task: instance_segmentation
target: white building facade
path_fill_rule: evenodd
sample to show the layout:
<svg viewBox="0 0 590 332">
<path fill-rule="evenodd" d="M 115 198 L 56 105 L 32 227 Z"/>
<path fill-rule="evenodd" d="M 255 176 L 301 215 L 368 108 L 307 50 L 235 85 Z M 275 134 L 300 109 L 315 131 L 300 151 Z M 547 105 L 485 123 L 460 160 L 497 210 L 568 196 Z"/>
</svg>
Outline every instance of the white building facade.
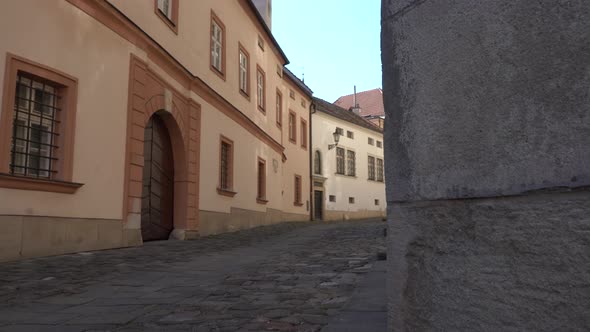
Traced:
<svg viewBox="0 0 590 332">
<path fill-rule="evenodd" d="M 314 97 L 315 111 L 312 115 L 312 180 L 313 216 L 314 220 L 342 220 L 381 217 L 386 216 L 386 206 L 384 177 L 383 134 L 382 129 L 350 111 L 320 99 Z M 337 135 L 338 143 L 334 142 Z"/>
</svg>

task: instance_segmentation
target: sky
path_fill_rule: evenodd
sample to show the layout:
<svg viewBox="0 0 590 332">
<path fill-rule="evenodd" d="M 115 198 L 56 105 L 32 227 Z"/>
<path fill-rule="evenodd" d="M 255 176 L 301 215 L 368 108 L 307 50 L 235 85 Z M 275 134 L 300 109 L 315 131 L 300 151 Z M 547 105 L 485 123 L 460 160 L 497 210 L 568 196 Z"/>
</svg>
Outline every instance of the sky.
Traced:
<svg viewBox="0 0 590 332">
<path fill-rule="evenodd" d="M 380 28 L 380 0 L 273 0 L 272 5 L 272 32 L 291 63 L 286 67 L 300 78 L 305 74 L 305 82 L 314 92 L 314 96 L 333 103 L 340 96 L 352 94 L 355 84 L 359 92 L 381 87 Z"/>
</svg>

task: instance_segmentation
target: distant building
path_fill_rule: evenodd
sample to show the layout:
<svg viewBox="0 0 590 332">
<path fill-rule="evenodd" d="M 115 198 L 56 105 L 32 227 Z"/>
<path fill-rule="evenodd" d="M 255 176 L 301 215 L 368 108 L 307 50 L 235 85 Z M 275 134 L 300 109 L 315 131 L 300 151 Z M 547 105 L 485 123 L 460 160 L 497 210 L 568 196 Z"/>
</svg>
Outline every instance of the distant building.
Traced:
<svg viewBox="0 0 590 332">
<path fill-rule="evenodd" d="M 312 113 L 312 146 L 313 216 L 314 220 L 334 220 L 368 218 L 385 216 L 386 211 L 385 188 L 384 182 L 383 133 L 382 129 L 349 110 L 340 107 L 318 98 L 314 98 L 316 111 Z M 338 144 L 334 142 L 338 135 Z"/>
<path fill-rule="evenodd" d="M 356 109 L 359 115 L 377 125 L 381 128 L 383 127 L 385 116 L 382 93 L 382 89 L 378 88 L 376 89 L 370 90 L 348 95 L 342 96 L 335 101 L 334 104 L 345 109 Z"/>
</svg>

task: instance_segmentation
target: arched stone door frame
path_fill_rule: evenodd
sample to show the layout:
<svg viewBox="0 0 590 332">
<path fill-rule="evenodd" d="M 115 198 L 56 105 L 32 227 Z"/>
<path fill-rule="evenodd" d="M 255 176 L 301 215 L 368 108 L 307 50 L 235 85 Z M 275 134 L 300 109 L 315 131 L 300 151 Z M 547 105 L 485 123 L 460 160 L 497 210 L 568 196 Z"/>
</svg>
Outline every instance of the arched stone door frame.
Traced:
<svg viewBox="0 0 590 332">
<path fill-rule="evenodd" d="M 144 158 L 143 145 L 145 127 L 153 114 L 157 114 L 163 121 L 170 137 L 174 162 L 174 229 L 170 237 L 178 239 L 186 239 L 198 236 L 198 188 L 200 133 L 200 105 L 185 97 L 152 70 L 139 58 L 132 56 L 130 66 L 129 89 L 129 102 L 127 132 L 127 144 L 125 180 L 123 210 L 124 224 L 123 241 L 126 245 L 138 245 L 142 243 L 141 232 L 141 196 Z"/>
</svg>

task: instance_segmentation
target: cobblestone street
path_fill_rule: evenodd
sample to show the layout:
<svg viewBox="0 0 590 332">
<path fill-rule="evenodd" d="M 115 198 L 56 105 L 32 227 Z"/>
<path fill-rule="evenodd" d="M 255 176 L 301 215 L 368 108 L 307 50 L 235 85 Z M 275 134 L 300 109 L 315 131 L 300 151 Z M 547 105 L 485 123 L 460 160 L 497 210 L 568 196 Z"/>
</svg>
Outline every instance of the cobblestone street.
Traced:
<svg viewBox="0 0 590 332">
<path fill-rule="evenodd" d="M 322 329 L 348 305 L 356 285 L 360 283 L 374 265 L 379 251 L 384 251 L 383 222 L 379 221 L 328 223 L 288 223 L 181 242 L 168 241 L 148 243 L 142 247 L 67 255 L 0 264 L 0 331 L 251 331 L 317 331 Z"/>
</svg>

